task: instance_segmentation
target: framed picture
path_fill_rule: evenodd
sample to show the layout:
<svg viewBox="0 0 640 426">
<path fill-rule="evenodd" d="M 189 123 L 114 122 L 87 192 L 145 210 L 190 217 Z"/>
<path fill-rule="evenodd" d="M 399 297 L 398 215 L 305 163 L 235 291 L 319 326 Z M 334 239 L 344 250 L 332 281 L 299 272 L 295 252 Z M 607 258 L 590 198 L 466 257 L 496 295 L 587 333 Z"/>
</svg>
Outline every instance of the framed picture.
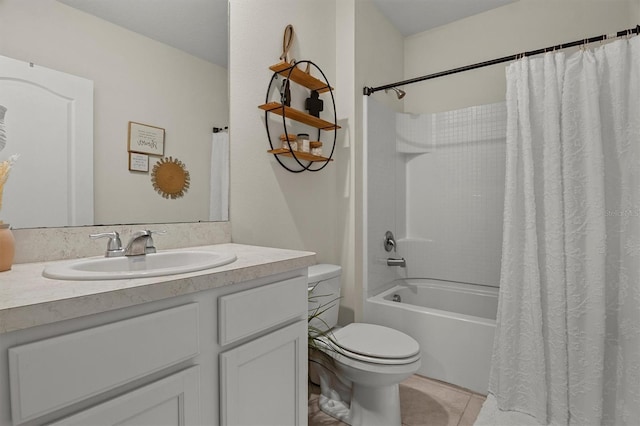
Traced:
<svg viewBox="0 0 640 426">
<path fill-rule="evenodd" d="M 149 155 L 131 152 L 129 154 L 129 171 L 148 172 L 149 170 Z"/>
<path fill-rule="evenodd" d="M 135 122 L 129 122 L 128 141 L 128 151 L 152 155 L 164 156 L 164 143 L 165 129 Z"/>
</svg>

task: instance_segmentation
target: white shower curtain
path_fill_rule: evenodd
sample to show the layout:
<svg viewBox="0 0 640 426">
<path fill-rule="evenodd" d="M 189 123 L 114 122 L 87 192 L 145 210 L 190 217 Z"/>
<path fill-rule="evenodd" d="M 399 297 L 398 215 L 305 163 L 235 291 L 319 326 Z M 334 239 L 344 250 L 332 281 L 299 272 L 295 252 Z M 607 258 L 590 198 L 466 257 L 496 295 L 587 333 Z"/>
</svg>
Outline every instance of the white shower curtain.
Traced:
<svg viewBox="0 0 640 426">
<path fill-rule="evenodd" d="M 210 198 L 209 221 L 228 221 L 229 199 L 229 136 L 226 130 L 213 133 L 212 139 L 211 162 L 210 193 Z"/>
<path fill-rule="evenodd" d="M 507 152 L 503 247 L 498 318 L 489 389 L 501 410 L 519 411 L 534 416 L 541 424 L 574 425 L 637 425 L 640 420 L 640 37 L 615 41 L 592 50 L 582 50 L 567 57 L 562 53 L 550 53 L 541 58 L 520 60 L 507 68 Z"/>
</svg>

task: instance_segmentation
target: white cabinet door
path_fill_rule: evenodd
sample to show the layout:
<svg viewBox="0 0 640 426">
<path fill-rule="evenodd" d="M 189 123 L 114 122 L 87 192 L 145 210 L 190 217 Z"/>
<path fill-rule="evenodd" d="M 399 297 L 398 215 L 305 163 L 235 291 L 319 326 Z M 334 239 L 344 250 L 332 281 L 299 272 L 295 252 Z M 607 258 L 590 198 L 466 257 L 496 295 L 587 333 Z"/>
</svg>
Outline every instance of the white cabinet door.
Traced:
<svg viewBox="0 0 640 426">
<path fill-rule="evenodd" d="M 220 408 L 222 425 L 247 426 L 268 426 L 307 425 L 307 321 L 303 320 L 228 351 L 220 355 Z"/>
<path fill-rule="evenodd" d="M 114 425 L 143 426 L 187 426 L 200 424 L 199 405 L 199 367 L 195 366 L 113 399 L 51 424 L 50 426 L 110 426 Z"/>
</svg>

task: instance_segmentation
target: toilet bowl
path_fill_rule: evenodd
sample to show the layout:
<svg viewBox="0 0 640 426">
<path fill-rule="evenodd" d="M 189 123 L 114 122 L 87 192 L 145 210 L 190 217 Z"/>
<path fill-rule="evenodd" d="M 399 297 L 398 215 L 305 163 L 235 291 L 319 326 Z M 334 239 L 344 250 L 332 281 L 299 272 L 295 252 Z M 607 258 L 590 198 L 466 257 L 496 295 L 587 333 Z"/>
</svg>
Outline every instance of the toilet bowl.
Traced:
<svg viewBox="0 0 640 426">
<path fill-rule="evenodd" d="M 384 326 L 362 323 L 353 323 L 343 327 L 336 327 L 341 270 L 339 266 L 322 264 L 309 267 L 310 313 L 322 312 L 310 322 L 310 326 L 325 331 L 326 335 L 318 339 L 322 353 L 310 354 L 310 374 L 317 377 L 321 390 L 319 405 L 322 411 L 352 426 L 401 426 L 399 383 L 416 372 L 420 365 L 421 360 L 419 344 L 411 337 L 399 331 Z"/>
</svg>

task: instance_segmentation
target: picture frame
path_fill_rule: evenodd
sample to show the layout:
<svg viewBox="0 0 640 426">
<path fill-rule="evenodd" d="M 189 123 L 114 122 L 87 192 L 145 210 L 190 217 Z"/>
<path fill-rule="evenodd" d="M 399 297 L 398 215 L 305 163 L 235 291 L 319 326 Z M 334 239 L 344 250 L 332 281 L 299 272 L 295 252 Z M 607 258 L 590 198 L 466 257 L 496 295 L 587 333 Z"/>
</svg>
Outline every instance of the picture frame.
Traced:
<svg viewBox="0 0 640 426">
<path fill-rule="evenodd" d="M 142 154 L 134 152 L 129 152 L 129 170 L 139 172 L 149 172 L 149 156 L 146 154 Z"/>
<path fill-rule="evenodd" d="M 164 147 L 165 129 L 158 127 L 131 121 L 130 120 L 128 128 L 128 151 L 143 154 L 163 156 L 164 154 Z"/>
</svg>

